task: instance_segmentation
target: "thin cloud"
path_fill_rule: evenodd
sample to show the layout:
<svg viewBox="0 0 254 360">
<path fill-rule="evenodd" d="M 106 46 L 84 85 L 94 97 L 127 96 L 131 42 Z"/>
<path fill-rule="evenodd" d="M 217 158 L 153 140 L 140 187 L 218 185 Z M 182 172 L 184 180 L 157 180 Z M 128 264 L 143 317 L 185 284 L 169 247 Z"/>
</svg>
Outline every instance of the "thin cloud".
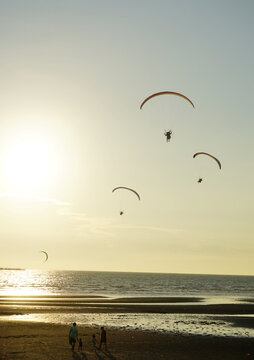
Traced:
<svg viewBox="0 0 254 360">
<path fill-rule="evenodd" d="M 71 225 L 76 234 L 83 237 L 84 232 L 99 235 L 101 236 L 114 237 L 116 236 L 115 230 L 141 230 L 158 232 L 167 233 L 175 233 L 183 231 L 180 229 L 161 227 L 140 225 L 124 224 L 118 223 L 115 218 L 97 217 L 89 217 L 86 213 L 78 212 L 73 212 L 67 211 L 66 207 L 71 206 L 70 203 L 61 201 L 53 198 L 45 198 L 33 195 L 29 195 L 18 193 L 0 193 L 0 198 L 12 199 L 17 199 L 32 200 L 37 202 L 44 203 L 52 204 L 59 207 L 57 211 L 57 216 L 64 217 L 69 219 Z"/>
<path fill-rule="evenodd" d="M 168 233 L 176 233 L 184 231 L 181 229 L 174 228 L 156 227 L 152 226 L 138 225 L 128 225 L 118 224 L 120 225 L 116 225 L 113 227 L 120 228 L 131 229 L 135 229 L 148 230 L 161 232 Z"/>
<path fill-rule="evenodd" d="M 83 213 L 67 212 L 62 210 L 62 211 L 57 212 L 60 214 L 67 217 L 72 221 L 74 222 L 76 230 L 76 232 L 83 233 L 85 229 L 86 230 L 94 234 L 108 236 L 114 236 L 114 232 L 113 234 L 112 229 L 114 226 L 114 221 L 116 221 L 112 218 L 96 217 L 89 217 L 87 214 Z"/>
<path fill-rule="evenodd" d="M 67 202 L 65 202 L 52 198 L 43 198 L 38 196 L 22 194 L 18 193 L 0 193 L 0 198 L 18 198 L 30 200 L 34 200 L 39 202 L 50 203 L 59 206 L 70 206 L 71 204 Z"/>
<path fill-rule="evenodd" d="M 93 233 L 108 236 L 115 236 L 114 230 L 119 229 L 119 230 L 123 229 L 132 230 L 143 230 L 159 232 L 168 233 L 177 233 L 183 231 L 182 229 L 161 227 L 140 225 L 124 224 L 120 224 L 116 222 L 115 218 L 91 217 L 84 213 L 80 213 L 61 211 L 61 214 L 70 218 L 75 221 L 78 230 L 82 231 L 85 229 Z"/>
</svg>

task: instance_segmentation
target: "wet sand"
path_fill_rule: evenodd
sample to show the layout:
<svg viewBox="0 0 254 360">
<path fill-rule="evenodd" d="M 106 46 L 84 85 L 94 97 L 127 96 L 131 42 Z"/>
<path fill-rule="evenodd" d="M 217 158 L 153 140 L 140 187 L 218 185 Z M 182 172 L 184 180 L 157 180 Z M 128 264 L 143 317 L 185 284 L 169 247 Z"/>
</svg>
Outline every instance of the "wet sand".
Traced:
<svg viewBox="0 0 254 360">
<path fill-rule="evenodd" d="M 151 305 L 146 306 L 138 305 L 132 305 L 115 306 L 111 305 L 105 306 L 99 305 L 86 307 L 74 306 L 56 306 L 52 307 L 52 305 L 39 306 L 31 308 L 27 306 L 17 307 L 7 307 L 0 309 L 0 315 L 20 315 L 40 313 L 47 307 L 46 312 L 49 313 L 120 313 L 148 313 L 173 314 L 177 313 L 194 314 L 212 314 L 231 315 L 238 314 L 245 315 L 249 314 L 253 315 L 254 311 L 253 307 L 248 306 L 234 305 L 230 304 L 230 305 L 224 304 L 226 305 L 217 305 L 185 306 Z"/>
<path fill-rule="evenodd" d="M 97 341 L 99 338 L 99 328 L 87 327 L 85 326 L 79 327 L 79 333 L 83 342 L 83 351 L 78 351 L 77 343 L 74 353 L 71 350 L 68 341 L 69 326 L 50 324 L 19 322 L 10 321 L 1 323 L 0 348 L 0 359 L 3 360 L 59 360 L 71 359 L 94 360 L 128 360 L 145 360 L 172 359 L 176 360 L 197 359 L 216 360 L 220 359 L 227 360 L 254 359 L 254 339 L 226 338 L 222 338 L 199 336 L 189 336 L 161 334 L 157 333 L 140 331 L 114 330 L 107 330 L 108 351 L 94 349 L 92 343 L 92 334 L 96 334 Z"/>
<path fill-rule="evenodd" d="M 208 314 L 237 315 L 254 314 L 254 303 L 249 300 L 243 300 L 242 303 L 235 303 L 211 304 L 203 303 L 204 299 L 199 297 L 145 297 L 115 298 L 80 296 L 54 296 L 49 296 L 0 296 L 0 315 L 19 315 L 39 313 L 43 311 L 50 313 L 69 313 L 73 312 L 78 313 L 158 313 L 163 314 L 163 313 Z"/>
<path fill-rule="evenodd" d="M 99 326 L 78 325 L 80 335 L 83 341 L 83 351 L 78 351 L 77 345 L 73 353 L 68 342 L 68 335 L 70 324 L 63 325 L 46 323 L 15 321 L 11 320 L 11 315 L 18 314 L 49 313 L 88 313 L 92 314 L 122 312 L 122 313 L 135 312 L 146 313 L 150 312 L 163 314 L 172 313 L 188 314 L 189 313 L 221 315 L 221 319 L 229 319 L 226 315 L 231 315 L 230 320 L 234 327 L 243 326 L 254 330 L 254 317 L 240 317 L 236 315 L 249 314 L 254 314 L 254 304 L 250 303 L 234 304 L 202 304 L 202 298 L 134 298 L 116 299 L 80 297 L 61 297 L 57 296 L 43 297 L 6 297 L 0 296 L 0 315 L 2 315 L 0 339 L 0 360 L 24 359 L 31 360 L 59 360 L 69 359 L 98 360 L 129 360 L 170 359 L 175 360 L 198 359 L 217 360 L 254 359 L 254 338 L 224 337 L 192 335 L 185 335 L 170 333 L 163 333 L 148 331 L 107 329 L 107 324 L 100 324 L 106 326 L 108 341 L 108 352 L 94 349 L 92 345 L 92 334 L 96 334 L 97 341 L 99 338 Z"/>
</svg>

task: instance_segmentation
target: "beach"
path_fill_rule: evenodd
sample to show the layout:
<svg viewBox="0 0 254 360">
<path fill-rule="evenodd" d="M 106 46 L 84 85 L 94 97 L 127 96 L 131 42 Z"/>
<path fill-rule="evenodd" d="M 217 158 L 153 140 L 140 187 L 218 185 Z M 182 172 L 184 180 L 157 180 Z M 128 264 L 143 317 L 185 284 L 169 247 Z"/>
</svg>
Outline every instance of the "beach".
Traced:
<svg viewBox="0 0 254 360">
<path fill-rule="evenodd" d="M 30 360 L 52 360 L 83 359 L 90 360 L 101 359 L 129 360 L 170 359 L 181 360 L 192 359 L 199 360 L 203 359 L 212 360 L 223 359 L 227 360 L 254 359 L 254 343 L 253 339 L 232 338 L 196 336 L 188 336 L 156 333 L 151 332 L 110 329 L 106 328 L 107 332 L 108 351 L 94 349 L 92 343 L 92 334 L 96 334 L 97 341 L 99 338 L 99 328 L 81 326 L 77 325 L 79 329 L 79 333 L 83 341 L 83 351 L 78 351 L 77 343 L 73 353 L 68 342 L 69 325 L 65 325 L 25 322 L 8 321 L 2 323 L 2 333 L 0 337 L 0 360 L 21 360 L 25 359 Z"/>
<path fill-rule="evenodd" d="M 254 340 L 252 336 L 216 336 L 214 330 L 218 325 L 215 320 L 206 320 L 206 327 L 213 329 L 211 334 L 203 332 L 202 328 L 198 329 L 198 322 L 193 321 L 192 328 L 196 327 L 197 333 L 182 333 L 178 331 L 154 331 L 124 326 L 124 317 L 130 314 L 138 319 L 137 315 L 141 315 L 143 319 L 151 314 L 155 316 L 182 316 L 186 323 L 190 313 L 199 316 L 206 313 L 213 317 L 218 316 L 220 322 L 228 323 L 232 329 L 232 335 L 238 328 L 253 331 L 254 327 L 254 319 L 251 315 L 254 311 L 254 306 L 251 302 L 239 304 L 230 304 L 202 305 L 201 299 L 187 298 L 188 303 L 182 298 L 164 298 L 165 304 L 161 298 L 144 298 L 118 299 L 79 297 L 57 297 L 51 296 L 42 298 L 38 297 L 2 297 L 0 307 L 1 326 L 2 330 L 0 337 L 0 360 L 8 360 L 25 359 L 30 360 L 43 359 L 47 360 L 82 359 L 90 360 L 97 359 L 127 360 L 172 359 L 178 360 L 193 359 L 206 359 L 210 360 L 225 359 L 254 359 Z M 68 341 L 68 337 L 71 321 L 64 323 L 64 318 L 66 314 L 77 323 L 79 334 L 83 342 L 83 348 L 80 352 L 77 346 L 73 352 Z M 113 328 L 106 323 L 96 324 L 96 316 L 114 316 L 116 312 L 119 314 L 118 321 Z M 107 333 L 108 350 L 99 350 L 100 326 L 105 326 Z M 93 348 L 92 339 L 92 334 L 96 334 L 97 348 Z M 62 323 L 53 322 L 56 314 Z M 94 319 L 95 324 L 89 320 L 86 325 L 84 319 Z M 44 316 L 47 321 L 40 321 Z M 79 322 L 83 315 L 83 321 Z"/>
</svg>

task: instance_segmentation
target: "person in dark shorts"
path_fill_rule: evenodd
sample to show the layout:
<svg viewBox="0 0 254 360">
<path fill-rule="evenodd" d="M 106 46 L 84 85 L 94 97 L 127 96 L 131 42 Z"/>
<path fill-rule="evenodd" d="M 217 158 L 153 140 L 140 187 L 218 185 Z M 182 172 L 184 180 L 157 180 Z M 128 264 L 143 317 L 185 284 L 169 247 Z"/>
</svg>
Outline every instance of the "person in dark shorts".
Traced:
<svg viewBox="0 0 254 360">
<path fill-rule="evenodd" d="M 106 332 L 104 328 L 105 327 L 101 327 L 101 335 L 99 348 L 100 350 L 103 344 L 105 349 L 106 351 L 107 349 L 107 345 Z"/>
<path fill-rule="evenodd" d="M 74 322 L 72 327 L 70 328 L 69 335 L 69 342 L 72 347 L 72 350 L 74 350 L 76 342 L 78 335 L 78 330 L 75 322 Z"/>
</svg>

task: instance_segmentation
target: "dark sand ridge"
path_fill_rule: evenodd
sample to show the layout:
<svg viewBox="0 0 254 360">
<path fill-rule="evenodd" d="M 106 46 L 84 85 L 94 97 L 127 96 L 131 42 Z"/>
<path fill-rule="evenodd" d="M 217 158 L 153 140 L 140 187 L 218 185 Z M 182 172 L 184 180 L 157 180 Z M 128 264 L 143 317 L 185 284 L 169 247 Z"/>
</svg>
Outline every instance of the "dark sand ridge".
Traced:
<svg viewBox="0 0 254 360">
<path fill-rule="evenodd" d="M 153 298 L 121 298 L 117 299 L 101 298 L 70 298 L 55 296 L 57 297 L 8 297 L 2 296 L 0 299 L 0 314 L 2 315 L 38 313 L 43 311 L 49 313 L 53 312 L 60 313 L 74 312 L 79 313 L 168 313 L 205 314 L 223 314 L 227 315 L 246 314 L 254 314 L 254 304 L 245 302 L 241 303 L 219 304 L 206 304 L 202 303 L 202 298 Z"/>
<path fill-rule="evenodd" d="M 48 301 L 62 301 L 74 303 L 74 302 L 95 303 L 93 302 L 100 303 L 174 303 L 199 302 L 205 299 L 204 298 L 198 297 L 131 297 L 111 298 L 103 296 L 84 296 L 80 295 L 74 296 L 53 295 L 41 296 L 35 295 L 37 296 L 0 296 L 0 304 L 5 302 L 9 302 L 14 301 L 14 302 L 23 301 L 29 301 L 33 302 L 38 301 L 44 301 L 45 299 Z"/>
<path fill-rule="evenodd" d="M 91 339 L 92 334 L 96 334 L 97 342 L 99 339 L 99 328 L 78 325 L 80 335 L 83 341 L 83 351 L 78 351 L 77 345 L 74 352 L 71 351 L 68 342 L 69 325 L 62 325 L 7 321 L 1 324 L 2 331 L 0 335 L 0 360 L 65 360 L 69 359 L 84 360 L 158 360 L 162 359 L 175 360 L 229 360 L 254 359 L 254 343 L 253 339 L 239 338 L 227 338 L 207 336 L 188 336 L 168 334 L 161 334 L 151 332 L 107 329 L 108 347 L 108 352 L 93 349 Z"/>
</svg>

